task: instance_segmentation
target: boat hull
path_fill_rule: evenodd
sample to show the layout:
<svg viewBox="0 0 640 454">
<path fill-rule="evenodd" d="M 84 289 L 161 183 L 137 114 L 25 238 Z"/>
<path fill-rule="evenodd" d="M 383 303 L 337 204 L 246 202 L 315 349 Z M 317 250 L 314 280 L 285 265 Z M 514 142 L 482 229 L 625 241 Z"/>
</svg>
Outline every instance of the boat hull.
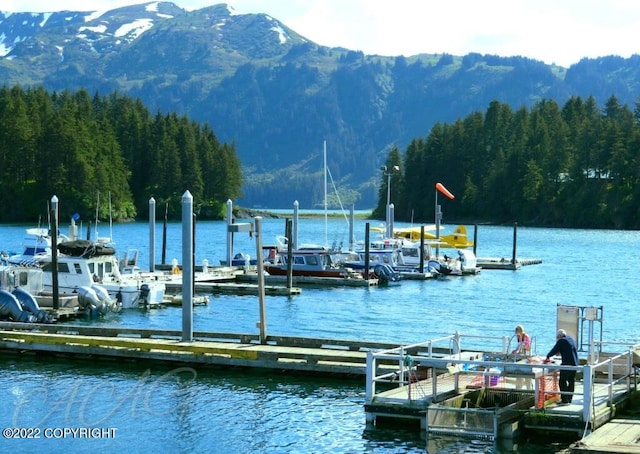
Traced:
<svg viewBox="0 0 640 454">
<path fill-rule="evenodd" d="M 295 267 L 292 271 L 293 276 L 321 277 L 328 278 L 346 278 L 348 277 L 345 271 L 340 269 L 330 270 L 313 270 L 295 269 Z M 283 276 L 287 275 L 287 268 L 278 266 L 269 265 L 265 265 L 264 270 L 271 275 L 276 276 Z"/>
</svg>

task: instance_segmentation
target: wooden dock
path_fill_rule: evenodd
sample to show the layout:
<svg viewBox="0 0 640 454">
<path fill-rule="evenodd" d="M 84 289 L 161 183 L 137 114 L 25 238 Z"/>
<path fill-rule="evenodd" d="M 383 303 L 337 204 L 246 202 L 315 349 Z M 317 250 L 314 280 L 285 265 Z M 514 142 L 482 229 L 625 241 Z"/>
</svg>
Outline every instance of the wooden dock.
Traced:
<svg viewBox="0 0 640 454">
<path fill-rule="evenodd" d="M 223 294 L 246 295 L 257 295 L 259 290 L 258 284 L 248 283 L 240 281 L 241 282 L 194 282 L 194 289 L 196 293 Z M 264 285 L 265 295 L 290 296 L 301 294 L 301 287 L 291 287 L 289 288 L 284 285 Z M 177 282 L 165 283 L 168 293 L 172 294 L 180 292 L 182 288 L 182 284 Z"/>
<path fill-rule="evenodd" d="M 511 437 L 519 431 L 543 434 L 560 434 L 578 439 L 591 432 L 597 432 L 611 421 L 621 409 L 629 406 L 636 392 L 638 357 L 630 350 L 617 354 L 601 353 L 597 363 L 575 366 L 580 378 L 576 381 L 572 404 L 559 405 L 560 395 L 558 380 L 560 370 L 567 367 L 556 364 L 543 364 L 539 358 L 511 358 L 499 353 L 460 351 L 451 350 L 444 355 L 436 354 L 434 348 L 439 344 L 460 345 L 458 334 L 439 339 L 369 353 L 365 410 L 367 421 L 373 424 L 389 420 L 413 421 L 428 433 L 447 433 L 462 436 Z M 398 364 L 398 373 L 391 374 L 377 369 L 377 360 Z"/>
<path fill-rule="evenodd" d="M 293 285 L 308 285 L 328 287 L 334 286 L 361 287 L 379 286 L 378 279 L 343 278 L 335 278 L 304 276 L 292 276 L 292 281 Z M 285 285 L 287 281 L 287 276 L 276 276 L 264 275 L 265 283 L 272 285 Z M 253 273 L 249 273 L 236 276 L 236 282 L 256 282 L 258 278 L 257 274 Z"/>
<path fill-rule="evenodd" d="M 81 358 L 99 358 L 126 361 L 148 360 L 179 364 L 214 366 L 233 366 L 304 372 L 308 373 L 365 377 L 367 351 L 389 347 L 389 344 L 340 340 L 269 336 L 263 345 L 257 335 L 227 333 L 193 332 L 193 342 L 182 342 L 180 331 L 143 329 L 92 327 L 73 325 L 55 325 L 9 322 L 0 322 L 0 351 L 23 354 L 24 352 L 53 354 Z"/>
<path fill-rule="evenodd" d="M 541 259 L 531 258 L 522 258 L 516 259 L 515 264 L 512 259 L 502 258 L 477 258 L 477 265 L 484 270 L 517 270 L 524 266 L 526 266 L 543 263 Z"/>
<path fill-rule="evenodd" d="M 605 453 L 636 454 L 640 453 L 640 419 L 615 419 L 598 429 L 581 440 L 571 445 L 570 450 L 571 454 L 596 454 Z"/>
<path fill-rule="evenodd" d="M 422 361 L 423 347 L 417 344 L 401 350 L 401 356 L 392 360 L 385 351 L 399 349 L 395 345 L 373 342 L 276 336 L 268 336 L 263 343 L 256 334 L 193 332 L 193 341 L 182 341 L 182 331 L 166 330 L 0 322 L 0 352 L 23 355 L 27 353 L 95 360 L 140 361 L 156 361 L 184 366 L 250 367 L 319 375 L 336 375 L 354 378 L 371 378 L 368 360 L 380 354 L 375 366 L 376 373 L 388 378 L 386 384 L 378 384 L 388 389 L 375 394 L 376 399 L 367 401 L 365 408 L 368 420 L 372 414 L 407 421 L 425 419 L 425 409 L 435 404 L 443 404 L 442 395 L 453 396 L 459 393 L 458 389 L 489 389 L 496 395 L 517 394 L 519 400 L 508 406 L 526 404 L 526 408 L 507 409 L 520 417 L 519 427 L 529 431 L 551 432 L 568 431 L 581 434 L 590 427 L 594 432 L 574 445 L 572 452 L 592 454 L 598 452 L 639 453 L 640 427 L 637 420 L 611 420 L 618 407 L 622 407 L 630 397 L 623 383 L 613 384 L 612 393 L 598 394 L 590 405 L 595 413 L 585 426 L 582 382 L 577 382 L 574 400 L 570 405 L 560 406 L 538 397 L 530 390 L 526 402 L 520 397 L 526 392 L 518 388 L 517 375 L 495 377 L 495 384 L 490 375 L 463 373 L 457 362 L 476 362 L 482 352 L 465 352 L 462 357 L 449 355 L 432 360 L 443 363 L 444 374 L 420 376 L 418 369 L 407 385 L 402 385 L 403 369 L 410 372 L 412 361 Z M 430 352 L 441 354 L 447 351 L 433 346 L 428 346 Z M 367 395 L 371 391 L 367 381 Z M 440 384 L 434 382 L 436 376 Z M 516 427 L 515 423 L 506 426 Z"/>
</svg>

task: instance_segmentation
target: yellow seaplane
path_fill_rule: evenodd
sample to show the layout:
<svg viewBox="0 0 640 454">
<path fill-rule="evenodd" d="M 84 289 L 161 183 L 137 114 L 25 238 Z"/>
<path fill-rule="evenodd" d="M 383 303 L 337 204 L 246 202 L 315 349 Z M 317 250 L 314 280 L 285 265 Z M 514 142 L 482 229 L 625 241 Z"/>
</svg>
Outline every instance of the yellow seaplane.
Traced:
<svg viewBox="0 0 640 454">
<path fill-rule="evenodd" d="M 455 228 L 453 233 L 441 235 L 438 239 L 435 233 L 431 233 L 436 230 L 435 225 L 424 225 L 424 239 L 427 241 L 439 241 L 440 247 L 462 249 L 470 247 L 473 247 L 473 241 L 468 240 L 466 227 L 464 225 L 460 225 Z M 420 241 L 421 230 L 421 226 L 411 226 L 413 227 L 395 228 L 393 234 L 394 238 L 400 238 L 412 241 Z"/>
</svg>

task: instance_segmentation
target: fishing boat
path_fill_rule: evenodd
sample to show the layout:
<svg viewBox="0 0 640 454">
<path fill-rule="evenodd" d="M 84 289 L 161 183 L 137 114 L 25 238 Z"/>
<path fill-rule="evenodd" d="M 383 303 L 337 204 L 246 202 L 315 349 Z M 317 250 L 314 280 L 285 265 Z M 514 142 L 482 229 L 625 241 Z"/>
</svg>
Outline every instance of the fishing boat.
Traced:
<svg viewBox="0 0 640 454">
<path fill-rule="evenodd" d="M 480 269 L 477 265 L 475 254 L 471 250 L 460 249 L 454 254 L 445 254 L 437 257 L 433 252 L 434 242 L 422 242 L 422 252 L 420 241 L 407 241 L 396 238 L 394 239 L 382 239 L 371 242 L 369 252 L 368 250 L 370 269 L 374 270 L 377 265 L 389 266 L 403 277 L 416 273 L 431 273 L 431 277 L 446 276 L 458 276 L 478 273 Z M 345 260 L 342 265 L 358 270 L 363 270 L 365 266 L 366 250 L 358 249 L 355 258 Z"/>
<path fill-rule="evenodd" d="M 466 275 L 472 275 L 477 274 L 482 270 L 477 264 L 477 260 L 475 255 L 472 251 L 464 249 L 458 249 L 454 255 L 444 254 L 442 257 L 432 258 L 427 261 L 429 269 L 436 271 L 441 275 L 461 276 Z"/>
<path fill-rule="evenodd" d="M 6 295 L 2 298 L 4 310 L 0 310 L 0 317 L 6 316 L 15 321 L 33 321 L 43 323 L 49 323 L 54 321 L 52 314 L 45 309 L 53 308 L 53 295 L 44 291 L 43 278 L 44 274 L 42 269 L 38 267 L 19 265 L 5 265 L 0 265 L 0 289 L 12 295 L 17 300 L 14 301 Z M 110 298 L 105 288 L 93 283 L 91 286 L 83 286 L 78 288 L 76 293 L 72 295 L 61 295 L 58 299 L 58 307 L 89 315 L 103 315 L 111 311 L 118 312 L 119 308 L 116 301 Z M 20 311 L 24 312 L 28 315 L 20 315 Z"/>
<path fill-rule="evenodd" d="M 329 278 L 363 278 L 360 274 L 344 267 L 338 257 L 341 253 L 329 247 L 317 245 L 307 244 L 295 249 L 291 251 L 291 271 L 293 276 L 303 276 Z M 284 248 L 279 247 L 274 250 L 271 261 L 264 262 L 264 270 L 270 275 L 286 275 L 288 271 L 289 259 L 288 250 Z"/>
<path fill-rule="evenodd" d="M 345 258 L 342 262 L 343 265 L 353 269 L 364 270 L 366 257 L 368 252 L 369 266 L 372 270 L 379 265 L 389 266 L 396 271 L 404 270 L 404 268 L 409 268 L 405 263 L 401 247 L 402 242 L 395 240 L 380 240 L 371 243 L 369 251 L 361 247 Z"/>
<path fill-rule="evenodd" d="M 80 288 L 90 288 L 96 283 L 106 290 L 109 296 L 117 302 L 117 306 L 122 309 L 155 307 L 164 303 L 165 283 L 152 279 L 147 279 L 139 274 L 122 274 L 112 245 L 102 237 L 97 241 L 76 239 L 74 222 L 69 229 L 73 234 L 57 244 L 57 271 L 58 291 L 61 296 L 69 295 L 76 296 Z M 14 255 L 7 259 L 8 264 L 41 267 L 44 293 L 53 293 L 53 260 L 51 236 L 28 228 L 22 254 Z"/>
</svg>

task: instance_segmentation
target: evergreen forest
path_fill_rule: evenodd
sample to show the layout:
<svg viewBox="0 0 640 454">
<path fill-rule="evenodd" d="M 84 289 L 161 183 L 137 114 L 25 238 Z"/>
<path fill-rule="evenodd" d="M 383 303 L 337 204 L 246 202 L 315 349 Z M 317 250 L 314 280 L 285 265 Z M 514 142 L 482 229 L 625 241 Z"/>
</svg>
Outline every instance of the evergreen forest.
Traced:
<svg viewBox="0 0 640 454">
<path fill-rule="evenodd" d="M 401 168 L 398 173 L 383 173 L 380 180 L 378 204 L 373 213 L 375 218 L 384 219 L 388 187 L 391 202 L 394 206 L 396 220 L 433 223 L 435 218 L 435 184 L 440 181 L 455 197 L 454 201 L 439 196 L 445 223 L 462 222 L 520 223 L 526 225 L 558 227 L 640 229 L 640 102 L 636 102 L 634 111 L 611 96 L 601 109 L 593 98 L 571 97 L 562 107 L 552 100 L 543 100 L 531 107 L 514 110 L 508 105 L 493 101 L 484 113 L 475 112 L 450 124 L 437 123 L 425 138 L 414 139 L 403 153 L 393 147 L 386 159 L 386 169 Z"/>
<path fill-rule="evenodd" d="M 475 112 L 452 123 L 435 123 L 426 138 L 414 138 L 404 152 L 393 146 L 385 161 L 387 170 L 399 166 L 400 172 L 381 173 L 377 206 L 371 217 L 384 220 L 387 194 L 394 205 L 396 221 L 433 222 L 435 183 L 440 182 L 455 195 L 454 201 L 440 197 L 445 222 L 486 222 L 558 227 L 638 229 L 640 224 L 640 100 L 632 110 L 612 95 L 601 108 L 593 98 L 572 97 L 562 106 L 552 99 L 517 109 L 493 100 L 485 112 Z M 150 113 L 141 101 L 117 94 L 92 97 L 84 90 L 49 93 L 42 88 L 4 87 L 0 91 L 0 204 L 0 222 L 44 222 L 51 196 L 58 196 L 61 221 L 77 214 L 84 220 L 102 219 L 127 220 L 147 217 L 150 197 L 171 219 L 180 219 L 182 194 L 189 189 L 194 201 L 194 210 L 201 219 L 220 219 L 225 215 L 226 201 L 241 197 L 243 175 L 234 145 L 219 142 L 211 128 L 174 113 Z"/>
<path fill-rule="evenodd" d="M 96 95 L 92 97 L 84 90 L 48 93 L 44 88 L 4 87 L 0 91 L 0 222 L 46 222 L 50 199 L 55 195 L 59 200 L 60 220 L 64 222 L 75 214 L 88 221 L 98 219 L 131 220 L 148 214 L 149 200 L 153 197 L 160 211 L 179 220 L 183 194 L 188 190 L 193 197 L 195 213 L 205 219 L 221 218 L 225 214 L 227 200 L 239 198 L 242 185 L 241 165 L 233 145 L 220 143 L 212 129 L 175 114 L 151 113 L 140 101 L 114 93 L 106 97 Z"/>
</svg>

